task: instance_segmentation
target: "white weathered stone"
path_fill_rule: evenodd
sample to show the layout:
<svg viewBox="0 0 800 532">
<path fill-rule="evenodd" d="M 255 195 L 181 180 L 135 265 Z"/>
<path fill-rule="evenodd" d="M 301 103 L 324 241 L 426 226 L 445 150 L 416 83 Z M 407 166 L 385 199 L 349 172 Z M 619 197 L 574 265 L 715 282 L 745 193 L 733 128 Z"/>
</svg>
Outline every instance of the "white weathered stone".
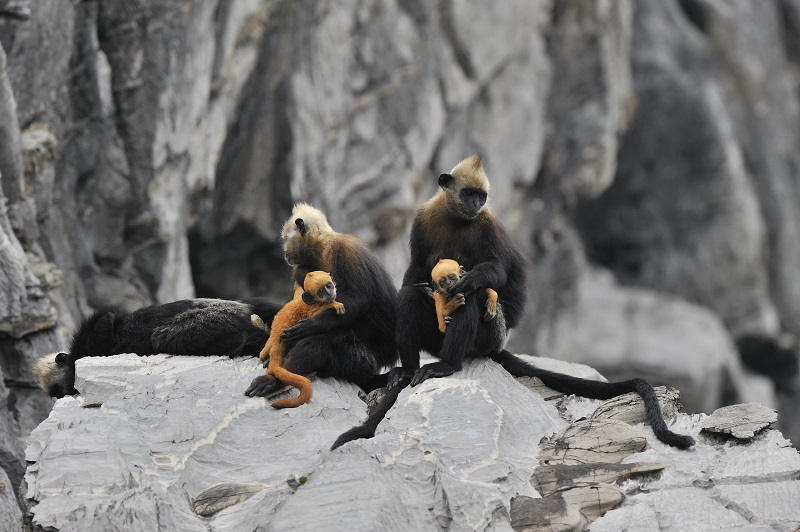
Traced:
<svg viewBox="0 0 800 532">
<path fill-rule="evenodd" d="M 487 360 L 472 361 L 451 377 L 431 380 L 403 391 L 372 439 L 354 441 L 334 451 L 327 450 L 338 435 L 364 419 L 366 409 L 355 386 L 326 378 L 314 380 L 314 399 L 298 409 L 276 411 L 263 399 L 242 395 L 251 379 L 263 371 L 256 359 L 124 355 L 79 362 L 77 385 L 88 396 L 84 399 L 68 397 L 58 401 L 50 415 L 31 435 L 25 457 L 29 462 L 23 494 L 29 507 L 26 517 L 34 530 L 50 527 L 65 531 L 148 530 L 290 530 L 339 529 L 347 530 L 510 529 L 512 498 L 540 496 L 529 481 L 540 460 L 539 442 L 567 426 L 554 404 L 511 378 L 498 364 Z M 746 445 L 700 434 L 703 416 L 678 414 L 670 428 L 696 437 L 698 446 L 685 452 L 658 443 L 648 425 L 629 427 L 647 440 L 648 449 L 623 460 L 639 473 L 620 484 L 627 500 L 592 524 L 610 529 L 606 523 L 633 523 L 675 530 L 693 530 L 715 522 L 738 527 L 744 519 L 736 509 L 746 507 L 753 522 L 788 528 L 796 517 L 789 503 L 793 493 L 750 501 L 749 495 L 776 493 L 800 472 L 800 457 L 776 431 L 767 430 Z M 659 473 L 648 472 L 655 461 L 665 466 Z M 726 507 L 717 502 L 725 497 L 737 503 Z M 569 522 L 569 509 L 560 514 Z"/>
<path fill-rule="evenodd" d="M 738 439 L 750 439 L 779 419 L 777 413 L 774 409 L 753 403 L 748 403 L 722 407 L 714 411 L 703 423 L 702 427 L 704 431 L 725 434 L 729 434 Z"/>
</svg>

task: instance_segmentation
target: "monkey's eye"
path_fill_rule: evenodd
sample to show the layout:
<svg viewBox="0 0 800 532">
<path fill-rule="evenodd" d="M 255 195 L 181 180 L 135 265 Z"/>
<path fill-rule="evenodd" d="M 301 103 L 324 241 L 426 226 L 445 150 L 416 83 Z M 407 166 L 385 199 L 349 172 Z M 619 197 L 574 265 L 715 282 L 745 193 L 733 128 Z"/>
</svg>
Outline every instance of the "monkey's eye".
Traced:
<svg viewBox="0 0 800 532">
<path fill-rule="evenodd" d="M 465 188 L 464 191 L 468 197 L 476 198 L 480 200 L 485 201 L 487 197 L 487 193 L 482 190 L 471 188 Z"/>
<path fill-rule="evenodd" d="M 449 278 L 451 281 L 455 281 L 458 280 L 458 276 L 455 274 L 451 274 L 450 273 Z"/>
</svg>

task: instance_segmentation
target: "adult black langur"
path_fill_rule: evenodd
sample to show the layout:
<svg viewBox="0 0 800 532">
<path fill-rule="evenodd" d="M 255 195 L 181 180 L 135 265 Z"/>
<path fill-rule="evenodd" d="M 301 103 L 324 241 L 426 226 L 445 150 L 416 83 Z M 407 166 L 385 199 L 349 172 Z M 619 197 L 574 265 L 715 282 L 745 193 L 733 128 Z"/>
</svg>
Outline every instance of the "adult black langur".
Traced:
<svg viewBox="0 0 800 532">
<path fill-rule="evenodd" d="M 419 209 L 412 225 L 410 239 L 411 260 L 398 295 L 396 342 L 402 366 L 389 372 L 389 391 L 375 412 L 362 424 L 341 435 L 334 444 L 334 448 L 354 439 L 373 436 L 377 425 L 396 399 L 405 382 L 415 386 L 430 378 L 447 376 L 461 369 L 465 357 L 488 357 L 502 365 L 511 375 L 538 377 L 548 386 L 560 392 L 599 399 L 608 399 L 629 392 L 637 392 L 643 399 L 650 423 L 657 438 L 666 444 L 685 449 L 695 443 L 691 437 L 674 433 L 666 425 L 652 385 L 640 378 L 616 383 L 597 382 L 540 369 L 525 362 L 504 349 L 509 330 L 517 325 L 523 314 L 526 294 L 526 262 L 500 222 L 486 205 L 490 185 L 479 155 L 473 155 L 462 161 L 447 174 L 441 174 L 438 179 L 439 191 Z M 467 272 L 449 290 L 450 295 L 464 293 L 466 304 L 454 312 L 444 335 L 439 331 L 433 301 L 427 286 L 431 270 L 440 258 L 451 258 L 463 265 Z M 498 293 L 497 317 L 491 320 L 482 319 L 486 302 L 485 288 L 491 288 Z M 419 353 L 422 348 L 440 360 L 421 367 Z"/>
<path fill-rule="evenodd" d="M 162 353 L 184 355 L 258 356 L 269 335 L 269 331 L 257 328 L 251 320 L 251 315 L 256 314 L 264 323 L 270 323 L 283 304 L 264 298 L 250 298 L 236 301 L 198 298 L 148 306 L 130 313 L 111 307 L 104 307 L 94 312 L 78 326 L 72 338 L 68 352 L 53 353 L 42 357 L 34 364 L 33 371 L 42 389 L 54 397 L 77 394 L 75 387 L 75 361 L 86 356 L 108 356 L 125 353 L 135 353 L 142 356 Z"/>
<path fill-rule="evenodd" d="M 317 270 L 327 271 L 336 280 L 337 298 L 346 308 L 346 314 L 337 314 L 335 310 L 326 310 L 285 330 L 280 338 L 289 346 L 283 366 L 289 372 L 305 375 L 315 372 L 319 375 L 340 378 L 354 383 L 366 391 L 385 385 L 388 376 L 379 374 L 383 368 L 394 366 L 397 362 L 395 343 L 395 310 L 397 291 L 388 273 L 378 259 L 362 241 L 351 235 L 335 232 L 321 211 L 305 203 L 297 203 L 283 229 L 285 258 L 293 268 L 293 280 L 301 286 L 307 273 Z M 251 396 L 266 396 L 284 386 L 271 375 L 262 375 L 255 378 L 244 394 Z"/>
</svg>

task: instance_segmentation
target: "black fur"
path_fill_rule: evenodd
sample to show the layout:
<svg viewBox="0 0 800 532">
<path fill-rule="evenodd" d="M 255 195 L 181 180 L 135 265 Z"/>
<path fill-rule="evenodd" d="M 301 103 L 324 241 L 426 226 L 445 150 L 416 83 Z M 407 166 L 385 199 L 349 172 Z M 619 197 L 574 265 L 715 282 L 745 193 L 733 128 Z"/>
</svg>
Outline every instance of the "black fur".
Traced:
<svg viewBox="0 0 800 532">
<path fill-rule="evenodd" d="M 127 313 L 111 307 L 101 308 L 83 321 L 74 334 L 68 353 L 58 353 L 55 359 L 58 369 L 63 372 L 50 386 L 49 394 L 55 397 L 78 393 L 74 386 L 75 360 L 89 356 L 107 356 L 124 353 L 147 355 L 162 353 L 184 355 L 198 355 L 257 356 L 268 338 L 268 332 L 255 328 L 250 319 L 250 314 L 257 314 L 266 323 L 270 323 L 282 304 L 263 298 L 251 298 L 238 301 L 210 299 L 192 299 L 151 306 Z"/>
<path fill-rule="evenodd" d="M 647 415 L 654 433 L 659 440 L 668 445 L 680 448 L 688 448 L 695 444 L 693 437 L 676 434 L 668 428 L 663 418 L 658 400 L 652 386 L 643 379 L 633 379 L 625 381 L 612 383 L 601 383 L 537 368 L 525 362 L 504 349 L 496 353 L 491 354 L 490 358 L 501 364 L 508 372 L 515 376 L 539 377 L 545 385 L 561 392 L 579 395 L 590 398 L 606 400 L 626 393 L 635 392 L 642 397 Z"/>
<path fill-rule="evenodd" d="M 397 354 L 394 343 L 395 331 L 395 308 L 397 292 L 390 276 L 378 259 L 365 245 L 346 235 L 339 235 L 342 239 L 336 238 L 324 245 L 331 247 L 326 254 L 310 244 L 293 257 L 295 280 L 301 283 L 308 272 L 316 270 L 328 271 L 336 282 L 337 298 L 345 307 L 346 312 L 339 316 L 332 310 L 322 312 L 284 331 L 280 338 L 291 345 L 284 361 L 285 370 L 298 374 L 308 374 L 316 371 L 318 375 L 345 379 L 368 391 L 386 384 L 386 375 L 379 375 L 384 367 L 393 367 L 397 362 Z M 266 396 L 280 388 L 282 384 L 271 376 L 263 375 L 255 378 L 244 394 L 251 396 Z M 302 238 L 312 238 L 302 221 L 296 224 L 303 229 Z M 329 264 L 323 263 L 323 255 L 329 257 Z"/>
<path fill-rule="evenodd" d="M 693 445 L 693 438 L 675 434 L 666 427 L 655 393 L 649 384 L 640 379 L 616 383 L 603 383 L 542 370 L 526 363 L 504 349 L 508 330 L 518 324 L 524 312 L 527 262 L 518 250 L 499 221 L 486 208 L 475 214 L 476 206 L 483 205 L 480 196 L 468 195 L 466 202 L 463 193 L 468 187 L 460 185 L 458 176 L 443 173 L 438 180 L 443 192 L 420 208 L 412 226 L 410 240 L 411 260 L 398 295 L 396 343 L 403 367 L 390 371 L 388 381 L 391 387 L 409 378 L 412 387 L 429 378 L 447 376 L 461 369 L 465 357 L 489 357 L 498 362 L 514 376 L 538 376 L 549 386 L 563 393 L 572 393 L 593 398 L 608 399 L 633 390 L 642 396 L 654 433 L 664 443 L 683 448 Z M 467 273 L 450 289 L 450 294 L 465 293 L 467 303 L 452 314 L 446 333 L 439 332 L 433 301 L 428 291 L 420 288 L 429 282 L 431 270 L 440 258 L 453 258 L 467 269 Z M 338 446 L 353 439 L 371 437 L 380 420 L 397 398 L 399 389 L 387 394 L 377 411 L 361 427 L 355 427 L 339 437 L 334 445 Z M 485 321 L 482 312 L 486 298 L 481 289 L 489 287 L 498 292 L 498 319 Z M 430 353 L 440 360 L 420 368 L 420 349 Z"/>
</svg>

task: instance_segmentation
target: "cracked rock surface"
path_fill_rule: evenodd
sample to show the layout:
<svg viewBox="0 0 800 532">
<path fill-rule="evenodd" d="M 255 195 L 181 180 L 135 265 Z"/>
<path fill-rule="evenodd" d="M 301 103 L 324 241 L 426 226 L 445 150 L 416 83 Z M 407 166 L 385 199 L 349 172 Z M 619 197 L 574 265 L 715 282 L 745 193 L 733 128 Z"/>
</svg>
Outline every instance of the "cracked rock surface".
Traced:
<svg viewBox="0 0 800 532">
<path fill-rule="evenodd" d="M 355 441 L 331 453 L 329 446 L 339 434 L 365 418 L 366 406 L 353 385 L 326 378 L 314 379 L 314 399 L 298 409 L 274 411 L 266 400 L 242 395 L 250 380 L 263 370 L 255 359 L 121 355 L 79 361 L 77 387 L 85 395 L 58 400 L 50 416 L 32 432 L 26 454 L 29 465 L 22 488 L 26 530 L 102 531 L 109 530 L 465 530 L 554 529 L 541 527 L 561 522 L 566 530 L 578 530 L 593 519 L 592 530 L 692 530 L 700 528 L 753 526 L 788 530 L 800 525 L 796 479 L 800 471 L 800 456 L 778 432 L 768 429 L 746 442 L 700 433 L 705 416 L 678 414 L 667 420 L 673 430 L 694 436 L 699 442 L 691 451 L 674 450 L 657 441 L 648 426 L 612 420 L 584 420 L 561 417 L 557 403 L 563 400 L 567 413 L 603 403 L 571 397 L 547 400 L 488 360 L 473 361 L 451 377 L 431 380 L 403 392 L 372 440 Z M 581 459 L 563 463 L 551 457 L 545 465 L 543 438 L 583 448 Z M 628 434 L 631 445 L 596 447 L 571 443 L 570 433 L 598 443 L 617 437 L 611 427 Z M 587 368 L 543 360 L 554 369 L 586 374 Z M 590 426 L 602 426 L 603 438 L 591 432 Z M 603 449 L 622 453 L 610 459 Z M 530 503 L 545 505 L 532 513 Z"/>
</svg>

